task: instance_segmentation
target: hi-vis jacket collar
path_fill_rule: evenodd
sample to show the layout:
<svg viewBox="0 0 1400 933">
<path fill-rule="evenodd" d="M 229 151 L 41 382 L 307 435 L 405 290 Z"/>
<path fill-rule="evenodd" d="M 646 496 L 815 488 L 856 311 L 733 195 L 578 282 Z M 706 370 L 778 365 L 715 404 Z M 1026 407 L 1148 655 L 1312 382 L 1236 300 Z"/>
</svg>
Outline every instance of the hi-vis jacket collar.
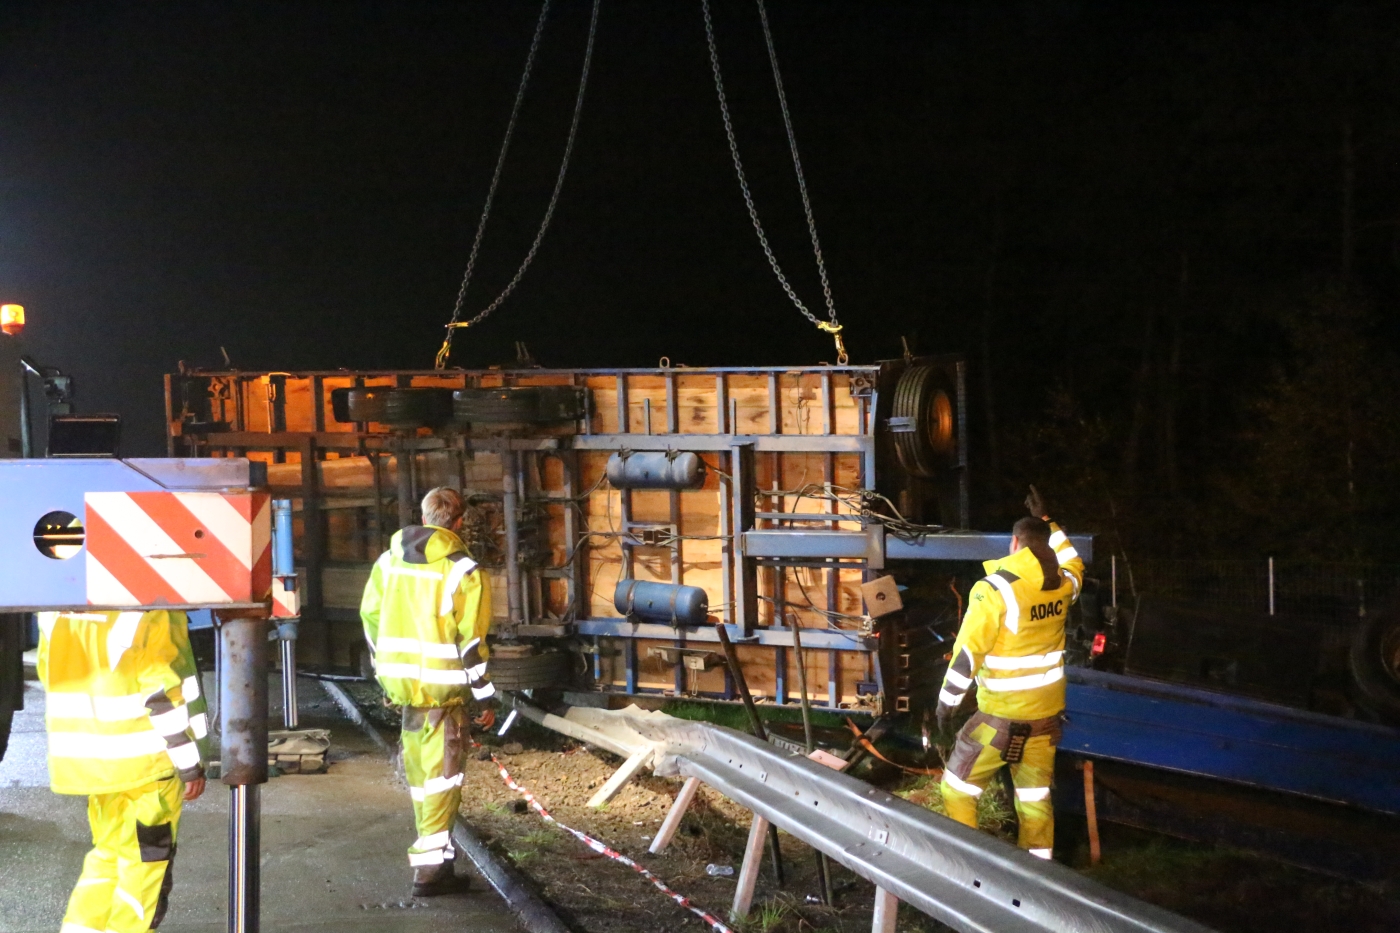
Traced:
<svg viewBox="0 0 1400 933">
<path fill-rule="evenodd" d="M 1023 547 L 1015 553 L 1002 558 L 983 562 L 984 572 L 989 576 L 1005 569 L 1018 577 L 1038 586 L 1043 585 L 1044 575 L 1039 561 L 1028 548 Z"/>
<path fill-rule="evenodd" d="M 393 535 L 390 549 L 396 557 L 410 564 L 429 564 L 443 559 L 456 552 L 466 552 L 466 547 L 457 534 L 445 528 L 431 525 L 409 525 Z"/>
</svg>

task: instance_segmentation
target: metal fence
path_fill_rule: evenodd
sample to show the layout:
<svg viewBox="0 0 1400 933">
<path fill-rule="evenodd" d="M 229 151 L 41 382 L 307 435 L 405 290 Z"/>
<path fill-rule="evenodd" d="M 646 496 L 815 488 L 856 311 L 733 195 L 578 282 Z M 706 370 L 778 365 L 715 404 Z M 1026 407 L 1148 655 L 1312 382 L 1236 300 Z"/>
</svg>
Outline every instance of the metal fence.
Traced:
<svg viewBox="0 0 1400 933">
<path fill-rule="evenodd" d="M 1400 566 L 1339 562 L 1256 560 L 1139 560 L 1129 563 L 1120 558 L 1115 561 L 1119 605 L 1132 606 L 1136 598 L 1184 604 L 1204 610 L 1252 615 L 1275 615 L 1324 623 L 1349 624 L 1400 592 Z"/>
</svg>

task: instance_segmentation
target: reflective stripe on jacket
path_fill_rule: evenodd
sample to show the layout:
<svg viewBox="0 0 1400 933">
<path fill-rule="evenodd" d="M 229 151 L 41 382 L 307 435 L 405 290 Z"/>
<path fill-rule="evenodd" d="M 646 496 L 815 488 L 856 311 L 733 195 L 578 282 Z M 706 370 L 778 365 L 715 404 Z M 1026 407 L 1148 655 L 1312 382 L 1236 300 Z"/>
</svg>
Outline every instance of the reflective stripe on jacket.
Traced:
<svg viewBox="0 0 1400 933">
<path fill-rule="evenodd" d="M 983 563 L 988 575 L 973 586 L 939 699 L 940 704 L 957 707 L 975 679 L 979 709 L 991 715 L 1013 720 L 1034 720 L 1056 715 L 1064 709 L 1064 671 L 1065 621 L 1069 607 L 1078 598 L 1083 576 L 1083 562 L 1063 531 L 1052 521 L 1050 542 L 1059 563 L 1060 582 L 1056 589 L 1043 589 L 1044 577 L 1038 559 L 1025 547 L 1004 558 Z"/>
<path fill-rule="evenodd" d="M 207 719 L 189 642 L 186 614 L 172 611 L 112 612 L 41 613 L 37 670 L 45 690 L 51 786 L 56 793 L 86 795 L 124 791 L 178 774 L 187 782 L 203 774 L 198 740 L 207 734 Z"/>
<path fill-rule="evenodd" d="M 488 676 L 486 639 L 491 619 L 489 584 L 456 534 L 435 526 L 408 526 L 393 535 L 390 548 L 376 561 L 365 589 L 360 611 L 378 679 L 391 703 L 402 706 L 433 707 L 462 704 L 468 694 L 483 701 L 495 694 Z"/>
</svg>

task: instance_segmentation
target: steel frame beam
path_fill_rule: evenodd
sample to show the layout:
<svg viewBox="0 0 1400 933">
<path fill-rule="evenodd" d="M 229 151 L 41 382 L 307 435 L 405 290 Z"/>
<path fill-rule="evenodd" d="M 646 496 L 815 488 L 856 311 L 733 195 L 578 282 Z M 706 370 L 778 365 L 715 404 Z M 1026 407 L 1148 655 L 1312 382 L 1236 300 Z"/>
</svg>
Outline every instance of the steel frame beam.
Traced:
<svg viewBox="0 0 1400 933">
<path fill-rule="evenodd" d="M 959 531 L 928 535 L 913 541 L 894 536 L 877 524 L 861 531 L 799 528 L 757 529 L 743 532 L 744 556 L 768 558 L 803 558 L 866 559 L 871 569 L 882 569 L 886 560 L 925 560 L 980 561 L 996 559 L 1007 555 L 1009 533 Z M 1070 540 L 1086 563 L 1092 562 L 1093 535 L 1071 535 Z M 827 518 L 813 513 L 799 518 Z"/>
<path fill-rule="evenodd" d="M 677 628 L 661 623 L 635 623 L 622 618 L 614 619 L 581 619 L 575 623 L 578 634 L 615 638 L 675 641 Z M 818 650 L 875 651 L 874 639 L 863 638 L 855 632 L 815 629 L 803 629 L 802 637 L 804 648 Z M 790 629 L 774 627 L 755 628 L 751 635 L 746 636 L 738 624 L 731 624 L 724 626 L 735 644 L 785 648 L 794 646 Z M 692 645 L 697 643 L 714 644 L 719 643 L 719 637 L 713 626 L 697 626 L 684 628 L 686 642 Z"/>
</svg>

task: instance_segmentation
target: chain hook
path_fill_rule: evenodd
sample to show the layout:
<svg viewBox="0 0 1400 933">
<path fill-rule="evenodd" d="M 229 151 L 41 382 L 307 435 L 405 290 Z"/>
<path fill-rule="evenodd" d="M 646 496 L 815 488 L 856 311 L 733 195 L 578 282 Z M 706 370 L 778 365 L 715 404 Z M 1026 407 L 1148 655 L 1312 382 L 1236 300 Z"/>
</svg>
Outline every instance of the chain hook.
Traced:
<svg viewBox="0 0 1400 933">
<path fill-rule="evenodd" d="M 816 321 L 817 327 L 824 332 L 833 336 L 837 351 L 837 361 L 839 366 L 845 366 L 849 364 L 849 358 L 842 335 L 843 325 L 834 322 Z"/>
</svg>

